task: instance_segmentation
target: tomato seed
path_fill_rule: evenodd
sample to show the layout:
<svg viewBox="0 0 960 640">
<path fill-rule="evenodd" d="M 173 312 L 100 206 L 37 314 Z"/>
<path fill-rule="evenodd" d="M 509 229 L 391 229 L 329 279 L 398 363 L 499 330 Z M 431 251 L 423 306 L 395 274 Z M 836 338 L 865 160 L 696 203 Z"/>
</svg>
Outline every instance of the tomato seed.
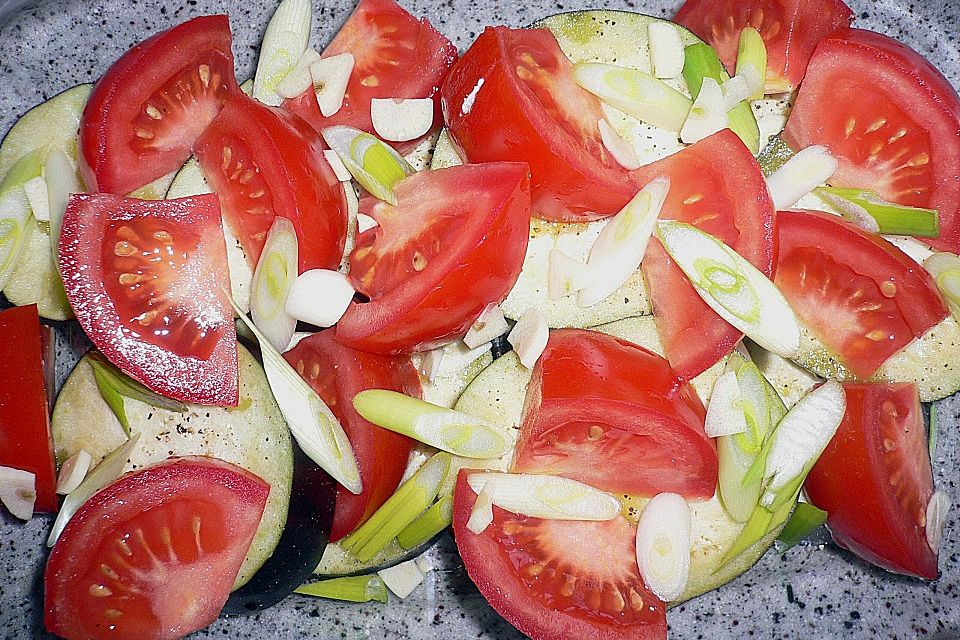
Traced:
<svg viewBox="0 0 960 640">
<path fill-rule="evenodd" d="M 368 87 L 377 87 L 380 83 L 378 77 L 374 75 L 369 75 L 361 80 L 361 85 Z"/>
<path fill-rule="evenodd" d="M 205 64 L 201 64 L 198 68 L 198 74 L 204 87 L 208 87 L 210 83 L 210 67 Z"/>
<path fill-rule="evenodd" d="M 119 257 L 127 257 L 136 254 L 138 250 L 137 247 L 126 241 L 120 241 L 115 244 L 114 254 Z"/>
<path fill-rule="evenodd" d="M 163 116 L 161 112 L 157 108 L 152 105 L 147 105 L 146 110 L 146 114 L 151 118 L 155 120 L 161 120 Z"/>
<path fill-rule="evenodd" d="M 628 595 L 630 603 L 631 608 L 635 611 L 639 611 L 643 609 L 645 603 L 643 599 L 632 587 Z"/>
<path fill-rule="evenodd" d="M 114 594 L 107 586 L 96 584 L 91 584 L 88 590 L 91 596 L 98 597 L 108 597 Z"/>
<path fill-rule="evenodd" d="M 427 264 L 427 260 L 418 250 L 414 255 L 412 259 L 412 264 L 415 271 L 420 272 L 424 270 Z"/>
</svg>

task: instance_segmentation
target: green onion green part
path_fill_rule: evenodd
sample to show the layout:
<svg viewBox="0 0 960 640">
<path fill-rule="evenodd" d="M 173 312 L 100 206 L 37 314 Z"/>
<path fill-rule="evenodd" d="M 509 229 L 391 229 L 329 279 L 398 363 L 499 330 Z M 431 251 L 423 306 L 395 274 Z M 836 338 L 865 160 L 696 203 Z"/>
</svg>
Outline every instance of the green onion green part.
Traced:
<svg viewBox="0 0 960 640">
<path fill-rule="evenodd" d="M 99 390 L 104 400 L 115 415 L 126 433 L 130 435 L 129 421 L 126 415 L 123 398 L 127 398 L 145 403 L 156 408 L 181 413 L 187 411 L 187 406 L 183 403 L 156 393 L 152 391 L 142 384 L 126 375 L 99 353 L 91 353 L 89 360 Z"/>
<path fill-rule="evenodd" d="M 309 583 L 300 586 L 293 591 L 299 594 L 336 600 L 360 603 L 374 601 L 386 604 L 388 600 L 388 591 L 384 582 L 378 575 L 359 575 L 332 579 Z"/>
<path fill-rule="evenodd" d="M 2 178 L 0 182 L 0 199 L 15 187 L 21 187 L 29 181 L 42 175 L 45 148 L 38 148 L 27 154 L 19 159 Z"/>
<path fill-rule="evenodd" d="M 118 420 L 128 438 L 130 434 L 130 428 L 128 419 L 126 415 L 123 398 L 111 384 L 105 372 L 103 365 L 95 360 L 91 360 L 91 365 L 97 386 L 101 396 Z"/>
<path fill-rule="evenodd" d="M 323 129 L 322 134 L 325 140 L 332 150 L 336 152 L 351 175 L 373 196 L 392 205 L 398 204 L 394 189 L 396 184 L 414 172 L 412 166 L 391 147 L 371 134 L 354 128 L 339 125 Z"/>
<path fill-rule="evenodd" d="M 763 98 L 765 94 L 764 86 L 766 77 L 767 61 L 767 53 L 765 43 L 757 29 L 750 27 L 746 27 L 740 33 L 736 66 L 736 74 L 746 77 L 754 91 L 749 100 L 758 100 Z"/>
<path fill-rule="evenodd" d="M 825 523 L 827 519 L 827 512 L 820 509 L 809 503 L 799 502 L 796 506 L 786 525 L 780 533 L 777 539 L 781 544 L 781 550 L 786 551 L 808 537 Z"/>
<path fill-rule="evenodd" d="M 397 535 L 397 542 L 405 550 L 413 549 L 428 541 L 452 524 L 453 516 L 452 495 L 446 495 L 441 498 Z"/>
<path fill-rule="evenodd" d="M 831 187 L 818 187 L 815 192 L 832 204 L 838 203 L 842 214 L 846 204 L 857 207 L 875 220 L 879 228 L 879 233 L 891 235 L 904 235 L 935 238 L 940 236 L 939 214 L 938 210 L 905 206 L 885 201 L 874 192 L 869 190 Z"/>
</svg>

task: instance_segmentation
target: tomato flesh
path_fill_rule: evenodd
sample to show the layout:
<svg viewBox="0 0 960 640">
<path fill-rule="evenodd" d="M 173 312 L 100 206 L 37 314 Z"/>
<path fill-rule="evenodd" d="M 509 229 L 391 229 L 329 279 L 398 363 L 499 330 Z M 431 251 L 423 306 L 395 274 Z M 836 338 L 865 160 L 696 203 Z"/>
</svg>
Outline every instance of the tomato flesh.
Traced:
<svg viewBox="0 0 960 640">
<path fill-rule="evenodd" d="M 665 605 L 645 585 L 639 573 L 635 552 L 636 527 L 622 517 L 602 522 L 540 520 L 511 513 L 494 506 L 494 520 L 480 535 L 469 531 L 466 525 L 477 497 L 466 481 L 472 470 L 460 470 L 454 493 L 454 531 L 458 548 L 469 576 L 493 608 L 510 623 L 533 640 L 561 638 L 587 638 L 601 640 L 666 638 Z"/>
<path fill-rule="evenodd" d="M 529 185 L 527 165 L 519 163 L 490 163 L 481 165 L 467 165 L 417 173 L 400 182 L 395 189 L 398 206 L 380 202 L 369 212 L 379 225 L 359 235 L 350 259 L 350 277 L 357 291 L 369 298 L 369 303 L 352 303 L 337 327 L 337 340 L 358 349 L 378 353 L 407 353 L 429 349 L 463 336 L 488 304 L 501 302 L 519 277 L 529 233 Z"/>
<path fill-rule="evenodd" d="M 70 520 L 50 554 L 44 577 L 46 629 L 69 640 L 174 640 L 213 623 L 226 601 L 260 521 L 271 487 L 254 475 L 233 465 L 209 457 L 176 458 L 126 475 L 90 498 Z"/>
<path fill-rule="evenodd" d="M 233 312 L 224 292 L 230 284 L 217 196 L 207 195 L 168 201 L 143 201 L 107 194 L 72 195 L 64 218 L 59 255 L 67 297 L 82 328 L 101 352 L 120 369 L 158 393 L 187 402 L 232 406 L 237 404 L 238 370 Z"/>
<path fill-rule="evenodd" d="M 448 39 L 435 30 L 427 20 L 415 18 L 392 0 L 361 0 L 354 11 L 323 53 L 323 58 L 348 53 L 354 56 L 355 63 L 340 110 L 328 118 L 322 115 L 312 88 L 299 97 L 284 102 L 284 108 L 300 116 L 319 131 L 329 126 L 346 125 L 375 134 L 371 117 L 371 101 L 375 98 L 434 98 L 434 122 L 427 134 L 411 141 L 392 143 L 402 153 L 407 153 L 443 125 L 439 102 L 439 87 L 457 57 L 457 49 Z"/>
<path fill-rule="evenodd" d="M 899 249 L 877 235 L 866 232 L 835 216 L 820 212 L 786 211 L 778 213 L 779 258 L 775 283 L 796 312 L 800 320 L 858 377 L 867 378 L 888 358 L 945 318 L 949 312 L 928 273 Z"/>
<path fill-rule="evenodd" d="M 809 501 L 828 513 L 827 524 L 836 543 L 872 563 L 891 571 L 932 580 L 938 577 L 937 557 L 928 544 L 926 534 L 926 509 L 934 490 L 926 433 L 917 388 L 914 383 L 889 384 L 844 384 L 847 401 L 846 414 L 836 434 L 809 474 L 805 486 Z"/>
<path fill-rule="evenodd" d="M 799 86 L 804 77 L 808 62 L 818 43 L 825 36 L 849 26 L 855 16 L 842 0 L 687 0 L 674 17 L 674 21 L 684 26 L 713 46 L 730 74 L 735 73 L 740 33 L 746 27 L 756 28 L 765 42 L 767 54 L 766 93 L 782 93 L 792 91 Z"/>
<path fill-rule="evenodd" d="M 552 332 L 546 348 L 536 366 L 527 393 L 524 415 L 514 457 L 513 472 L 544 473 L 572 478 L 610 492 L 651 497 L 665 491 L 675 492 L 690 498 L 709 498 L 715 493 L 719 463 L 713 441 L 704 434 L 705 409 L 691 386 L 675 377 L 666 360 L 630 342 L 592 331 L 565 329 Z"/>
<path fill-rule="evenodd" d="M 938 209 L 941 235 L 929 243 L 943 250 L 960 253 L 960 185 L 954 168 L 960 164 L 960 98 L 946 79 L 918 53 L 885 35 L 850 28 L 824 40 L 811 60 L 807 76 L 784 130 L 783 139 L 796 150 L 812 145 L 825 145 L 841 164 L 829 181 L 832 186 L 872 189 L 886 200 L 910 206 Z"/>
<path fill-rule="evenodd" d="M 205 176 L 220 198 L 226 218 L 237 233 L 250 265 L 256 266 L 267 234 L 277 214 L 289 219 L 296 230 L 299 246 L 299 271 L 318 268 L 336 269 L 342 260 L 348 222 L 347 207 L 343 188 L 323 156 L 323 141 L 300 117 L 266 106 L 241 94 L 228 103 L 197 143 L 196 152 Z"/>
<path fill-rule="evenodd" d="M 604 115 L 597 98 L 578 86 L 573 79 L 573 67 L 550 32 L 544 29 L 512 29 L 496 27 L 486 29 L 453 68 L 442 89 L 444 113 L 448 131 L 463 156 L 473 162 L 520 161 L 529 163 L 531 170 L 532 212 L 536 217 L 556 221 L 581 222 L 615 215 L 639 189 L 628 174 L 612 157 L 602 143 L 597 123 Z"/>
<path fill-rule="evenodd" d="M 81 171 L 88 190 L 126 194 L 179 168 L 190 156 L 192 147 L 229 97 L 240 93 L 235 79 L 229 20 L 225 14 L 195 18 L 156 35 L 133 47 L 116 62 L 96 84 L 81 118 L 79 137 Z"/>
<path fill-rule="evenodd" d="M 364 490 L 358 496 L 338 485 L 330 539 L 333 543 L 356 529 L 394 493 L 406 469 L 414 442 L 406 436 L 381 428 L 366 421 L 354 409 L 352 401 L 355 394 L 368 389 L 386 389 L 420 397 L 421 391 L 419 376 L 408 357 L 378 355 L 358 351 L 334 340 L 334 328 L 307 337 L 284 356 L 330 408 L 343 426 L 357 458 Z"/>
</svg>

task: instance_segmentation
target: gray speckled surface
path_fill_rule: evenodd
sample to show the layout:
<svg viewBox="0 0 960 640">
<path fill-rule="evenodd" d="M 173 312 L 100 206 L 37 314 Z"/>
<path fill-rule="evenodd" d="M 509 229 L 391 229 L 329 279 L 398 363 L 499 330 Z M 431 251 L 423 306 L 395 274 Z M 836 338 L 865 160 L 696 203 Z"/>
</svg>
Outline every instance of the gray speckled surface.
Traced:
<svg viewBox="0 0 960 640">
<path fill-rule="evenodd" d="M 669 614 L 672 638 L 938 638 L 960 638 L 960 531 L 955 513 L 949 516 L 940 560 L 941 580 L 929 584 L 887 574 L 830 545 L 803 545 L 783 555 L 770 551 L 754 569 L 719 591 L 685 604 Z M 33 3 L 0 19 L 0 132 L 5 132 L 22 111 L 74 84 L 96 79 L 116 57 L 146 34 L 202 13 L 227 12 L 231 16 L 240 79 L 252 74 L 256 48 L 275 2 L 126 0 L 105 1 L 56 0 Z M 438 568 L 410 598 L 387 606 L 341 605 L 294 595 L 276 608 L 250 618 L 223 619 L 195 637 L 236 638 L 400 638 L 423 639 L 486 638 L 512 640 L 521 636 L 489 608 L 465 575 L 448 535 L 429 552 Z M 4 511 L 0 515 L 0 638 L 15 639 L 41 637 L 40 583 L 48 518 L 37 518 L 25 525 L 13 522 Z M 858 25 L 895 35 L 930 57 L 957 87 L 960 82 L 960 54 L 956 40 L 960 19 L 957 0 L 857 0 L 849 3 L 859 16 Z M 521 26 L 552 12 L 597 6 L 589 0 L 529 0 L 517 6 L 508 1 L 404 0 L 410 11 L 427 17 L 463 49 L 488 22 Z M 955 397 L 940 403 L 941 433 L 934 469 L 938 486 L 958 498 L 960 400 Z M 317 8 L 313 45 L 325 43 L 348 15 L 352 2 L 345 0 L 313 0 Z M 658 15 L 670 15 L 680 1 L 614 0 L 604 8 L 625 8 Z M 60 346 L 66 356 L 71 350 L 70 331 L 61 332 Z M 0 10 L 23 1 L 0 2 Z"/>
</svg>

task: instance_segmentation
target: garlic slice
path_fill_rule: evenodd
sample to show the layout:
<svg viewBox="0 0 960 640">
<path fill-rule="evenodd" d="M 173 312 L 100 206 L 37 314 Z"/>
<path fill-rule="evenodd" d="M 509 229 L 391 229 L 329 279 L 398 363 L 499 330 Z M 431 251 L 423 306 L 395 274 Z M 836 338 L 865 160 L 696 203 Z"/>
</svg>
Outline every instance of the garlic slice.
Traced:
<svg viewBox="0 0 960 640">
<path fill-rule="evenodd" d="M 382 139 L 393 142 L 403 142 L 413 140 L 422 136 L 428 132 L 433 125 L 434 117 L 434 101 L 430 98 L 401 99 L 389 98 L 372 98 L 371 103 L 371 119 L 375 131 Z"/>
<path fill-rule="evenodd" d="M 373 218 L 365 214 L 359 213 L 358 212 L 357 217 L 358 233 L 362 233 L 368 230 L 378 226 L 377 221 Z"/>
<path fill-rule="evenodd" d="M 511 345 L 518 356 L 522 365 L 528 369 L 532 369 L 542 354 L 547 344 L 549 337 L 549 329 L 546 319 L 541 311 L 535 307 L 531 307 L 524 313 L 507 336 L 507 340 Z"/>
<path fill-rule="evenodd" d="M 592 281 L 591 273 L 587 265 L 567 255 L 557 248 L 552 248 L 548 256 L 548 274 L 547 279 L 549 300 L 556 300 L 568 295 L 579 291 L 590 285 Z"/>
<path fill-rule="evenodd" d="M 316 92 L 317 100 L 321 113 L 325 117 L 330 117 L 334 115 L 341 109 L 349 81 L 356 61 L 351 53 L 344 53 L 338 55 L 322 58 L 310 65 L 310 73 Z"/>
<path fill-rule="evenodd" d="M 300 274 L 293 283 L 286 299 L 285 310 L 290 317 L 320 327 L 331 327 L 341 319 L 353 298 L 355 291 L 347 276 L 336 271 L 321 269 L 313 269 Z"/>
<path fill-rule="evenodd" d="M 32 519 L 36 498 L 36 481 L 35 474 L 10 467 L 0 467 L 0 500 L 13 516 L 25 521 Z"/>
<path fill-rule="evenodd" d="M 475 534 L 480 534 L 493 522 L 492 500 L 491 491 L 484 489 L 479 492 L 466 526 L 468 530 Z"/>
<path fill-rule="evenodd" d="M 951 500 L 944 491 L 936 491 L 931 497 L 926 509 L 925 515 L 926 523 L 925 527 L 926 533 L 926 538 L 932 551 L 937 554 L 940 548 L 946 516 L 951 507 Z"/>
<path fill-rule="evenodd" d="M 90 453 L 82 449 L 66 460 L 61 467 L 58 479 L 56 490 L 58 494 L 65 495 L 69 494 L 77 488 L 86 476 L 90 469 L 92 464 L 92 457 Z"/>
<path fill-rule="evenodd" d="M 419 372 L 430 382 L 434 382 L 440 370 L 441 363 L 445 352 L 445 347 L 440 347 L 426 352 L 422 354 L 419 368 Z"/>
<path fill-rule="evenodd" d="M 752 88 L 747 78 L 741 75 L 736 75 L 725 81 L 720 86 L 724 100 L 725 108 L 729 111 L 735 108 L 742 102 L 749 99 L 752 93 Z"/>
<path fill-rule="evenodd" d="M 744 432 L 748 429 L 742 405 L 742 398 L 736 372 L 728 371 L 719 377 L 714 385 L 707 409 L 705 424 L 705 432 L 710 437 L 728 436 Z"/>
<path fill-rule="evenodd" d="M 393 594 L 402 599 L 410 595 L 414 589 L 422 583 L 424 578 L 424 574 L 415 560 L 409 560 L 376 572 Z"/>
<path fill-rule="evenodd" d="M 313 49 L 307 48 L 291 70 L 276 86 L 275 91 L 281 97 L 287 99 L 296 98 L 313 86 L 313 81 L 310 66 L 321 59 L 320 54 Z"/>
<path fill-rule="evenodd" d="M 468 331 L 463 340 L 469 348 L 473 349 L 502 335 L 508 331 L 509 326 L 499 306 L 497 305 L 488 305 Z"/>
<path fill-rule="evenodd" d="M 326 148 L 323 153 L 325 158 L 333 171 L 337 179 L 341 182 L 349 182 L 352 178 L 351 174 L 344 164 L 342 160 L 337 152 Z"/>
<path fill-rule="evenodd" d="M 661 493 L 654 497 L 645 507 L 639 518 L 636 539 L 636 554 L 639 569 L 645 583 L 661 600 L 668 602 L 680 596 L 685 589 L 689 576 L 691 541 L 691 525 L 690 510 L 685 498 L 673 493 Z"/>
</svg>

